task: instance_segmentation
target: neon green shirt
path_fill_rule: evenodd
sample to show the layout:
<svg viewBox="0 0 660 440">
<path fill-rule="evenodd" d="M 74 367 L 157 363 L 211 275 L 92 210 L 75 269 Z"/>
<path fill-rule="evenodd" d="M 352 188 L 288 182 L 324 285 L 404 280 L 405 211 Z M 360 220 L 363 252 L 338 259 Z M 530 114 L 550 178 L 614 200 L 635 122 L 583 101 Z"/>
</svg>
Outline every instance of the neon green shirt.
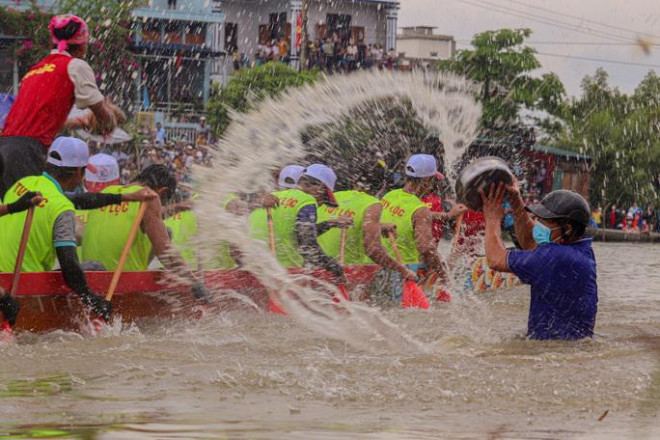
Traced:
<svg viewBox="0 0 660 440">
<path fill-rule="evenodd" d="M 90 211 L 88 224 L 83 233 L 82 255 L 84 261 L 94 260 L 102 263 L 107 270 L 115 270 L 133 224 L 138 214 L 140 204 L 136 202 L 121 202 L 123 203 L 108 206 Z M 150 253 L 152 248 L 151 242 L 146 234 L 139 229 L 124 266 L 124 271 L 142 271 L 148 269 Z M 105 188 L 102 193 L 116 194 L 133 193 L 143 188 L 139 186 L 126 187 L 117 185 Z"/>
<path fill-rule="evenodd" d="M 323 205 L 318 208 L 318 223 L 342 216 L 347 216 L 353 219 L 354 225 L 346 230 L 345 265 L 356 265 L 373 264 L 372 260 L 368 257 L 365 250 L 363 233 L 364 217 L 367 209 L 371 206 L 380 203 L 378 199 L 363 192 L 351 190 L 334 193 L 339 206 L 335 208 Z M 338 260 L 340 255 L 341 241 L 341 228 L 332 228 L 319 236 L 318 241 L 324 252 L 331 257 Z"/>
<path fill-rule="evenodd" d="M 64 195 L 58 182 L 45 173 L 41 176 L 31 176 L 21 179 L 8 190 L 4 197 L 4 204 L 12 203 L 17 200 L 28 191 L 40 192 L 45 199 L 35 210 L 33 220 L 22 266 L 22 272 L 30 272 L 51 271 L 55 265 L 56 257 L 55 247 L 59 245 L 67 245 L 76 246 L 75 242 L 71 243 L 53 243 L 53 229 L 57 218 L 66 211 L 74 211 L 73 203 Z M 0 272 L 13 272 L 27 213 L 27 211 L 0 217 Z"/>
<path fill-rule="evenodd" d="M 421 259 L 417 246 L 414 233 L 413 216 L 418 209 L 427 207 L 418 197 L 401 189 L 397 189 L 388 193 L 382 198 L 381 202 L 383 209 L 381 216 L 381 223 L 388 223 L 396 225 L 397 231 L 397 237 L 396 242 L 404 264 L 415 264 L 420 263 Z M 383 238 L 381 242 L 391 257 L 397 258 L 388 238 Z"/>
<path fill-rule="evenodd" d="M 317 206 L 316 200 L 311 196 L 296 188 L 272 193 L 280 200 L 278 208 L 272 209 L 276 256 L 280 264 L 284 267 L 303 267 L 304 259 L 299 252 L 296 234 L 296 222 L 299 211 L 306 206 L 312 205 Z M 262 208 L 251 212 L 250 219 L 252 237 L 268 244 L 270 242 L 266 210 Z"/>
</svg>

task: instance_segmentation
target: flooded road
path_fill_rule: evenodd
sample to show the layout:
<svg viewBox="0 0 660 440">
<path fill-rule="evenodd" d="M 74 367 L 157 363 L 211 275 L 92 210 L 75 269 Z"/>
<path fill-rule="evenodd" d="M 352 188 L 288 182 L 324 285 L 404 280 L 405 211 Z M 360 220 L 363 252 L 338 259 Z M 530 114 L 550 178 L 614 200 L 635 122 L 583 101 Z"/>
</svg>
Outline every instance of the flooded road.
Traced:
<svg viewBox="0 0 660 440">
<path fill-rule="evenodd" d="M 465 296 L 427 311 L 395 310 L 384 312 L 387 318 L 428 347 L 428 353 L 366 352 L 321 336 L 288 319 L 251 312 L 227 314 L 193 323 L 174 323 L 125 328 L 116 333 L 94 338 L 59 332 L 43 335 L 20 335 L 18 344 L 0 348 L 0 438 L 159 439 L 312 439 L 384 439 L 653 438 L 660 437 L 660 245 L 596 244 L 600 300 L 595 339 L 577 342 L 537 342 L 524 340 L 529 299 L 527 286 L 497 293 Z"/>
</svg>

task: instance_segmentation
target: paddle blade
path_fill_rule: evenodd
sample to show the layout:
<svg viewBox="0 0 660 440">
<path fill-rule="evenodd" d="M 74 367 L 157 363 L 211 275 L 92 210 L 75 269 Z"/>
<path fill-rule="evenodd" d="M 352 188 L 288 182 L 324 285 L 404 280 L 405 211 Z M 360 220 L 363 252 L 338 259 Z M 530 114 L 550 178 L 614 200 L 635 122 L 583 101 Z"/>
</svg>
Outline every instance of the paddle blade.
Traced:
<svg viewBox="0 0 660 440">
<path fill-rule="evenodd" d="M 337 287 L 341 295 L 342 299 L 346 301 L 350 301 L 350 299 L 346 286 L 343 284 L 338 284 Z M 336 297 L 332 299 L 336 302 L 340 302 L 339 298 Z"/>
<path fill-rule="evenodd" d="M 436 300 L 439 302 L 451 302 L 451 297 L 450 293 L 445 290 L 441 288 L 437 290 L 436 295 Z"/>
<path fill-rule="evenodd" d="M 283 315 L 287 315 L 287 314 L 272 298 L 269 298 L 268 311 L 269 313 Z"/>
<path fill-rule="evenodd" d="M 403 288 L 402 301 L 402 308 L 414 308 L 429 309 L 429 303 L 427 298 L 423 290 L 412 280 L 407 280 L 409 281 L 405 281 Z"/>
<path fill-rule="evenodd" d="M 12 342 L 13 338 L 13 330 L 7 320 L 3 320 L 3 321 L 0 327 L 0 341 L 3 342 L 8 343 Z"/>
</svg>

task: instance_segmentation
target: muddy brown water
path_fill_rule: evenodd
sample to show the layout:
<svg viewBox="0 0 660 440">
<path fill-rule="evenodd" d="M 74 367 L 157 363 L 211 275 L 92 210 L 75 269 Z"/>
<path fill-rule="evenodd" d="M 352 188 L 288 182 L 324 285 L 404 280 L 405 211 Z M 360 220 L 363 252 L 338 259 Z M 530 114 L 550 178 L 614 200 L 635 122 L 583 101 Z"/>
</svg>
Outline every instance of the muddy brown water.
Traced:
<svg viewBox="0 0 660 440">
<path fill-rule="evenodd" d="M 42 335 L 21 334 L 16 344 L 0 347 L 0 438 L 159 439 L 420 439 L 450 438 L 471 439 L 660 438 L 660 245 L 595 244 L 599 268 L 599 311 L 595 339 L 576 342 L 541 342 L 524 340 L 529 300 L 528 287 L 458 298 L 453 304 L 437 306 L 430 312 L 391 310 L 383 314 L 430 349 L 428 353 L 416 355 L 355 350 L 350 344 L 322 337 L 287 319 L 244 311 L 208 318 L 200 322 L 152 323 L 95 337 L 59 332 Z"/>
</svg>

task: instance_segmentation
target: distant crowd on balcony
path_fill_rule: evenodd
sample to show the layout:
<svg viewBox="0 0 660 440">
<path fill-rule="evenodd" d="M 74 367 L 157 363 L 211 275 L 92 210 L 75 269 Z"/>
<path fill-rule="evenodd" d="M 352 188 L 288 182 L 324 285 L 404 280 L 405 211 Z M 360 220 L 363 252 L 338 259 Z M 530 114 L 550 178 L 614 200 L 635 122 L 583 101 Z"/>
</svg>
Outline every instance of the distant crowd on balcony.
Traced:
<svg viewBox="0 0 660 440">
<path fill-rule="evenodd" d="M 366 44 L 362 39 L 356 43 L 352 38 L 347 40 L 339 38 L 335 32 L 331 38 L 311 40 L 307 45 L 306 56 L 306 68 L 310 69 L 317 68 L 329 73 L 338 72 L 349 72 L 360 69 L 398 69 L 398 53 L 393 49 L 388 51 L 380 44 Z M 235 50 L 232 55 L 234 70 L 259 66 L 272 61 L 289 62 L 291 58 L 291 52 L 288 38 L 272 39 L 268 44 L 260 44 L 251 61 L 245 54 Z"/>
</svg>

